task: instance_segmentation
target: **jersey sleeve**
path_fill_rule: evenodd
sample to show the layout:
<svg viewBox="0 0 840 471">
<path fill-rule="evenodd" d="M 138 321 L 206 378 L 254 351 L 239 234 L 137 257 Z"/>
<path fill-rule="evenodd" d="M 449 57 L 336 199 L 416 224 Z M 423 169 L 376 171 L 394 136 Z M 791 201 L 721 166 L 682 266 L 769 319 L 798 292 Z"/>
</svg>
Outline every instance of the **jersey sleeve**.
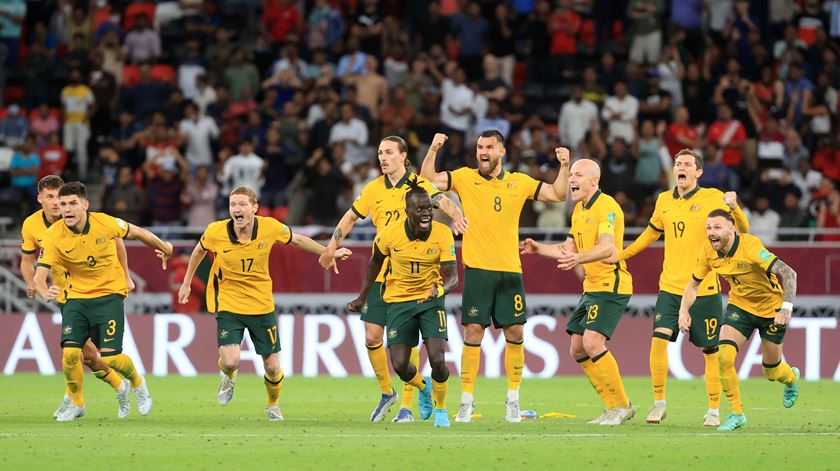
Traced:
<svg viewBox="0 0 840 471">
<path fill-rule="evenodd" d="M 28 218 L 22 226 L 21 231 L 21 249 L 22 253 L 27 254 L 32 254 L 36 252 L 39 246 L 31 228 L 30 220 Z"/>
<path fill-rule="evenodd" d="M 361 193 L 351 205 L 351 209 L 359 218 L 364 219 L 368 217 L 371 211 L 373 196 L 372 197 L 373 190 L 370 183 L 364 187 Z"/>
<path fill-rule="evenodd" d="M 429 181 L 425 179 L 420 179 L 418 184 L 422 188 L 427 191 L 432 198 L 433 198 L 442 192 L 433 184 Z"/>
<path fill-rule="evenodd" d="M 521 180 L 522 182 L 522 190 L 528 200 L 529 199 L 538 200 L 538 196 L 542 186 L 544 182 L 535 179 L 530 176 L 525 174 L 521 174 L 522 176 Z"/>
<path fill-rule="evenodd" d="M 748 247 L 745 247 L 747 256 L 749 257 L 750 262 L 759 266 L 769 274 L 773 266 L 779 259 L 777 256 L 765 248 L 761 242 L 756 238 L 751 241 Z"/>
<path fill-rule="evenodd" d="M 615 227 L 616 221 L 620 214 L 621 208 L 616 204 L 609 207 L 599 212 L 598 219 L 598 236 L 603 235 L 601 234 L 615 235 Z"/>
<path fill-rule="evenodd" d="M 698 257 L 695 266 L 694 270 L 692 272 L 692 277 L 694 281 L 698 284 L 702 282 L 711 270 L 711 266 L 709 264 L 709 258 L 706 250 L 703 250 Z"/>
<path fill-rule="evenodd" d="M 654 211 L 648 223 L 648 227 L 661 234 L 664 233 L 664 225 L 662 219 L 662 211 L 661 204 L 659 204 L 659 200 L 657 200 L 657 204 L 655 206 Z"/>
<path fill-rule="evenodd" d="M 105 233 L 112 238 L 124 238 L 128 235 L 130 228 L 128 223 L 121 219 L 105 214 L 101 214 L 101 220 L 103 224 Z"/>
<path fill-rule="evenodd" d="M 464 171 L 470 171 L 466 167 L 462 167 L 453 171 L 446 172 L 448 185 L 445 191 L 455 191 L 456 193 L 459 191 L 459 187 L 463 184 L 464 176 Z"/>
<path fill-rule="evenodd" d="M 48 232 L 43 241 L 42 242 L 42 249 L 38 259 L 37 266 L 42 266 L 49 268 L 58 263 L 58 250 L 55 242 Z"/>
<path fill-rule="evenodd" d="M 441 264 L 454 263 L 456 262 L 456 252 L 454 238 L 450 230 L 445 230 L 442 235 L 440 260 Z"/>
<path fill-rule="evenodd" d="M 203 250 L 211 252 L 217 252 L 217 247 L 213 236 L 214 228 L 212 224 L 206 228 L 199 241 L 200 246 Z"/>
<path fill-rule="evenodd" d="M 274 223 L 276 224 L 277 228 L 275 241 L 284 244 L 289 244 L 292 240 L 293 235 L 290 227 L 279 221 L 278 222 L 275 218 Z"/>
</svg>

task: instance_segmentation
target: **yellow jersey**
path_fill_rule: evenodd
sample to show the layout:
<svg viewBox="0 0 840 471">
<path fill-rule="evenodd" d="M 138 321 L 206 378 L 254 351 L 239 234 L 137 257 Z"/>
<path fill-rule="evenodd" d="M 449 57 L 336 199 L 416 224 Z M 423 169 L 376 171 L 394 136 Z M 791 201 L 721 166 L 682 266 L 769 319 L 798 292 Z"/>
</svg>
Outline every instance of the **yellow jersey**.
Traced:
<svg viewBox="0 0 840 471">
<path fill-rule="evenodd" d="M 612 197 L 603 193 L 599 188 L 586 204 L 582 201 L 577 203 L 573 211 L 569 236 L 573 239 L 579 253 L 585 252 L 596 246 L 601 235 L 606 234 L 613 235 L 615 245 L 619 251 L 623 246 L 624 224 L 624 217 L 622 209 Z M 617 294 L 632 295 L 632 278 L 626 266 L 626 262 L 621 261 L 613 264 L 598 262 L 584 264 L 585 277 L 583 284 L 583 291 L 588 293 L 597 292 L 611 292 Z"/>
<path fill-rule="evenodd" d="M 128 235 L 130 228 L 129 224 L 122 220 L 100 212 L 87 212 L 87 220 L 83 229 L 79 232 L 63 223 L 54 223 L 47 229 L 42 242 L 42 251 L 37 265 L 52 269 L 54 265 L 62 266 L 66 271 L 67 279 L 65 287 L 66 299 L 87 299 L 101 297 L 112 294 L 127 296 L 127 289 L 125 273 L 118 259 L 116 245 L 113 241 L 117 238 L 123 238 Z"/>
<path fill-rule="evenodd" d="M 382 175 L 367 184 L 351 206 L 352 211 L 361 219 L 369 218 L 376 229 L 379 233 L 391 224 L 405 219 L 405 197 L 409 188 L 405 182 L 416 177 L 412 172 L 406 171 L 405 175 L 393 186 L 386 175 Z M 432 183 L 418 176 L 417 184 L 427 191 L 432 198 L 441 193 Z M 378 275 L 376 281 L 383 282 L 387 261 L 383 265 L 383 269 Z"/>
<path fill-rule="evenodd" d="M 270 217 L 255 216 L 250 240 L 243 244 L 238 241 L 232 219 L 213 222 L 206 229 L 199 242 L 203 249 L 214 253 L 214 259 L 210 274 L 210 281 L 206 294 L 208 310 L 215 313 L 222 311 L 246 315 L 260 315 L 274 313 L 275 307 L 272 282 L 269 271 L 269 255 L 274 244 L 279 242 L 287 245 L 293 239 L 290 227 Z"/>
<path fill-rule="evenodd" d="M 758 238 L 749 234 L 740 234 L 736 233 L 732 248 L 726 253 L 714 250 L 710 243 L 706 243 L 698 259 L 692 276 L 695 281 L 700 282 L 712 271 L 724 277 L 730 284 L 729 303 L 759 317 L 773 318 L 781 307 L 783 299 L 783 291 L 775 274 L 771 273 L 772 266 L 780 259 L 767 250 Z"/>
<path fill-rule="evenodd" d="M 69 85 L 64 88 L 61 93 L 61 99 L 64 109 L 64 119 L 65 123 L 86 123 L 88 120 L 88 113 L 95 100 L 91 89 L 83 84 L 78 85 Z"/>
<path fill-rule="evenodd" d="M 393 224 L 382 231 L 375 240 L 374 249 L 388 257 L 388 264 L 382 293 L 384 301 L 388 303 L 411 301 L 425 299 L 433 287 L 442 285 L 440 270 L 442 265 L 456 263 L 454 239 L 450 229 L 444 224 L 434 221 L 428 234 L 424 237 L 413 232 L 406 219 L 403 224 Z"/>
<path fill-rule="evenodd" d="M 477 169 L 463 167 L 451 172 L 447 172 L 448 188 L 456 192 L 460 198 L 463 211 L 470 224 L 469 230 L 464 233 L 462 249 L 464 263 L 466 267 L 495 271 L 522 273 L 521 261 L 519 255 L 519 221 L 522 208 L 527 199 L 537 199 L 542 183 L 522 173 L 502 171 L 497 177 L 488 179 L 481 175 Z"/>
<path fill-rule="evenodd" d="M 660 290 L 681 296 L 689 279 L 698 252 L 703 245 L 708 245 L 706 234 L 706 224 L 708 215 L 712 210 L 720 209 L 733 213 L 723 201 L 724 195 L 719 189 L 697 187 L 681 197 L 676 188 L 671 192 L 662 192 L 657 199 L 654 211 L 648 224 L 650 228 L 664 235 L 664 255 L 663 268 L 659 282 Z M 721 291 L 717 276 L 709 275 L 701 282 L 698 293 L 699 296 L 715 294 Z M 733 215 L 740 213 L 745 225 L 746 217 L 739 208 Z"/>
<path fill-rule="evenodd" d="M 21 251 L 26 254 L 33 254 L 41 248 L 47 229 L 52 225 L 47 219 L 42 208 L 25 219 L 21 229 Z M 67 277 L 66 271 L 60 264 L 56 263 L 50 267 L 50 274 L 53 284 L 59 288 L 60 293 L 56 300 L 59 303 L 66 303 L 66 294 L 65 289 Z"/>
</svg>

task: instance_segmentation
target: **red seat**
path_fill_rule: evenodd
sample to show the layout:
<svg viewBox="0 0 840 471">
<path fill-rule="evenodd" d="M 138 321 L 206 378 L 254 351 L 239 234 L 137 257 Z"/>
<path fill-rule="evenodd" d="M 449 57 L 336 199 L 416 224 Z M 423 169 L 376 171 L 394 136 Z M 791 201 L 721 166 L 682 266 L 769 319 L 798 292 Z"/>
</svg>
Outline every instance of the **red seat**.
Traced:
<svg viewBox="0 0 840 471">
<path fill-rule="evenodd" d="M 271 212 L 269 208 L 262 206 L 260 206 L 257 211 L 257 215 L 260 216 L 265 217 L 269 217 L 271 216 Z"/>
<path fill-rule="evenodd" d="M 287 216 L 288 212 L 288 207 L 286 206 L 280 206 L 273 209 L 271 216 L 280 221 L 284 221 Z"/>
<path fill-rule="evenodd" d="M 139 67 L 135 65 L 125 64 L 123 67 L 123 83 L 125 87 L 130 87 L 138 83 L 140 78 Z"/>
<path fill-rule="evenodd" d="M 176 84 L 176 74 L 175 70 L 171 65 L 165 64 L 155 64 L 151 66 L 150 74 L 153 81 L 159 82 L 163 82 L 171 84 Z"/>
<path fill-rule="evenodd" d="M 60 120 L 61 116 L 60 111 L 58 108 L 50 108 L 49 112 L 49 116 L 53 117 L 59 120 Z M 29 113 L 29 119 L 30 121 L 37 117 L 39 113 L 37 108 L 33 108 Z"/>
<path fill-rule="evenodd" d="M 516 61 L 514 68 L 513 77 L 513 86 L 518 89 L 527 83 L 527 63 L 524 61 Z"/>
<path fill-rule="evenodd" d="M 155 15 L 156 5 L 153 3 L 132 3 L 127 6 L 124 16 L 124 27 L 126 31 L 130 30 L 134 25 L 136 20 L 136 16 L 140 14 L 145 14 L 148 19 L 148 23 L 149 27 L 152 27 Z"/>
</svg>

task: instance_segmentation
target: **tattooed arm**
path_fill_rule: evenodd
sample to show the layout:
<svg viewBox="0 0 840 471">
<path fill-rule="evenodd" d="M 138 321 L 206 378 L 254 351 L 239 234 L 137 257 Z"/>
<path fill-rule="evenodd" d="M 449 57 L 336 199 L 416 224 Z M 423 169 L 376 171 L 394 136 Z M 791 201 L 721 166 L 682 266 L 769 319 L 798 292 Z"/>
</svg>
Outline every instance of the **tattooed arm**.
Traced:
<svg viewBox="0 0 840 471">
<path fill-rule="evenodd" d="M 441 193 L 433 197 L 433 202 L 438 205 L 440 209 L 452 219 L 455 224 L 454 225 L 453 233 L 456 235 L 462 234 L 467 231 L 468 222 L 464 215 L 462 210 L 449 198 Z"/>
<path fill-rule="evenodd" d="M 326 247 L 326 250 L 319 256 L 319 262 L 325 270 L 332 266 L 335 261 L 335 253 L 339 244 L 346 238 L 355 223 L 359 218 L 352 208 L 346 212 L 337 225 L 329 242 Z"/>
<path fill-rule="evenodd" d="M 797 284 L 797 274 L 792 268 L 780 259 L 777 260 L 770 269 L 771 273 L 776 275 L 780 280 L 784 291 L 782 308 L 780 309 L 775 318 L 775 324 L 780 325 L 784 325 L 788 323 L 792 314 L 792 305 L 796 296 Z"/>
</svg>

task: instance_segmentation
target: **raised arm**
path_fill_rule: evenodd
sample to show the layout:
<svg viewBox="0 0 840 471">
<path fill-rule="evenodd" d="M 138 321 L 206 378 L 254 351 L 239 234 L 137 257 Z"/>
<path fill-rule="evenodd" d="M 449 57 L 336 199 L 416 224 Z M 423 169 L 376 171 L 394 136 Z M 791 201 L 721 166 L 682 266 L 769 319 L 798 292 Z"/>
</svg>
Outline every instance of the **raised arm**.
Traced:
<svg viewBox="0 0 840 471">
<path fill-rule="evenodd" d="M 750 227 L 748 218 L 740 207 L 737 202 L 737 196 L 735 192 L 729 191 L 724 194 L 724 202 L 730 209 L 735 222 L 736 229 L 742 233 L 748 232 Z"/>
<path fill-rule="evenodd" d="M 442 193 L 437 195 L 433 199 L 433 201 L 438 204 L 439 208 L 453 220 L 455 224 L 453 231 L 454 235 L 465 233 L 468 227 L 468 222 L 464 215 L 462 210 L 449 198 Z"/>
<path fill-rule="evenodd" d="M 185 304 L 188 300 L 191 291 L 192 281 L 195 274 L 195 271 L 206 255 L 207 251 L 203 249 L 201 243 L 197 243 L 190 256 L 186 272 L 179 291 L 178 298 L 180 304 Z"/>
<path fill-rule="evenodd" d="M 781 281 L 784 293 L 783 296 L 783 302 L 781 308 L 776 315 L 774 321 L 776 325 L 786 325 L 789 321 L 792 315 L 793 303 L 796 295 L 797 287 L 797 273 L 788 265 L 780 259 L 778 259 L 771 267 L 770 272 L 778 277 Z"/>
<path fill-rule="evenodd" d="M 352 228 L 359 217 L 351 207 L 343 216 L 337 225 L 330 240 L 324 250 L 319 257 L 319 264 L 326 270 L 335 264 L 335 254 L 339 244 L 348 236 Z"/>
<path fill-rule="evenodd" d="M 172 256 L 173 251 L 173 247 L 171 243 L 163 241 L 151 232 L 141 227 L 129 224 L 129 230 L 125 237 L 126 238 L 132 240 L 138 240 L 146 246 L 155 249 L 156 256 L 162 260 L 162 269 L 166 269 L 167 260 Z"/>
<path fill-rule="evenodd" d="M 359 295 L 356 299 L 347 304 L 347 309 L 352 312 L 360 312 L 365 303 L 365 301 L 370 289 L 381 270 L 385 257 L 376 245 L 374 245 L 373 253 L 369 261 L 366 272 Z"/>
<path fill-rule="evenodd" d="M 623 261 L 631 258 L 645 249 L 652 243 L 659 239 L 661 233 L 655 229 L 649 224 L 644 231 L 630 245 L 619 252 L 617 259 L 617 261 Z"/>
<path fill-rule="evenodd" d="M 555 148 L 555 155 L 560 165 L 557 176 L 552 185 L 541 185 L 538 197 L 539 201 L 554 202 L 562 202 L 567 200 L 569 175 L 569 164 L 570 156 L 569 149 L 562 147 Z"/>
<path fill-rule="evenodd" d="M 436 156 L 442 145 L 449 138 L 444 134 L 436 133 L 423 161 L 421 168 L 420 175 L 424 178 L 428 180 L 434 185 L 444 191 L 448 191 L 450 185 L 449 178 L 446 172 L 435 172 Z"/>
</svg>

